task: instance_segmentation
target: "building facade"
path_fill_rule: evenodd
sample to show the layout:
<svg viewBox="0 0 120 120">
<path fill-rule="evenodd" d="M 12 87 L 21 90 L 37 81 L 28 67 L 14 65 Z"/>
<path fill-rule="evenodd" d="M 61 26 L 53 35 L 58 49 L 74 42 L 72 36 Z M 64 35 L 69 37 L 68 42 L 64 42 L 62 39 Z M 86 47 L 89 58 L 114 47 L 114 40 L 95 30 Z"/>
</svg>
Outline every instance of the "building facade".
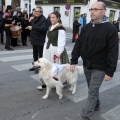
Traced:
<svg viewBox="0 0 120 120">
<path fill-rule="evenodd" d="M 44 10 L 43 14 L 47 17 L 48 17 L 48 14 L 54 11 L 56 11 L 60 12 L 61 16 L 62 24 L 67 27 L 72 28 L 73 23 L 75 15 L 76 16 L 80 16 L 80 14 L 87 13 L 87 22 L 91 21 L 90 20 L 90 14 L 89 10 L 92 4 L 97 1 L 101 1 L 105 3 L 107 7 L 106 12 L 107 17 L 108 17 L 111 22 L 115 20 L 120 20 L 120 0 L 58 0 L 60 1 L 56 0 L 21 0 L 20 6 L 22 9 L 22 11 L 25 7 L 28 11 L 29 12 L 31 12 L 33 8 L 35 8 L 37 6 L 42 6 L 43 8 L 43 12 Z M 11 4 L 11 0 L 5 0 L 5 5 L 9 5 Z"/>
</svg>

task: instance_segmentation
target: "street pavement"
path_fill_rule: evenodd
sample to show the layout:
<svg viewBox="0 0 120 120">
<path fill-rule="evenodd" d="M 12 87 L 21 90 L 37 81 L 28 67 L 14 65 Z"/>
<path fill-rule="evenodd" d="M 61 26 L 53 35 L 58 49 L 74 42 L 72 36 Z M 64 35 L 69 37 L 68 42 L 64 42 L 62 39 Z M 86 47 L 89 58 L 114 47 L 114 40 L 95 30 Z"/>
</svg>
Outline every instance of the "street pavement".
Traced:
<svg viewBox="0 0 120 120">
<path fill-rule="evenodd" d="M 77 91 L 75 95 L 71 95 L 71 91 L 68 91 L 69 86 L 65 87 L 63 90 L 63 95 L 64 95 L 63 99 L 59 100 L 58 96 L 55 92 L 55 89 L 52 90 L 48 99 L 43 101 L 42 97 L 45 93 L 45 90 L 41 91 L 37 90 L 37 85 L 38 87 L 41 83 L 39 80 L 38 74 L 36 74 L 32 71 L 31 73 L 28 69 L 33 66 L 32 65 L 32 48 L 29 42 L 28 40 L 28 46 L 21 46 L 19 42 L 19 46 L 15 47 L 13 51 L 7 51 L 4 49 L 4 45 L 0 45 L 0 100 L 0 120 L 82 120 L 81 116 L 81 112 L 85 104 L 86 104 L 87 92 L 88 91 L 86 82 L 84 74 L 82 72 L 78 77 L 78 82 Z M 111 81 L 104 81 L 100 89 L 100 95 L 101 103 L 100 110 L 94 112 L 96 113 L 91 117 L 91 120 L 120 120 L 120 65 L 120 56 L 119 59 L 117 69 L 113 78 Z M 67 37 L 66 48 L 70 59 L 72 48 L 73 50 L 74 43 L 70 42 L 72 41 L 72 33 L 71 29 L 67 29 L 66 31 L 67 33 Z M 78 65 L 82 66 L 82 61 L 80 57 L 79 59 L 79 63 Z"/>
</svg>

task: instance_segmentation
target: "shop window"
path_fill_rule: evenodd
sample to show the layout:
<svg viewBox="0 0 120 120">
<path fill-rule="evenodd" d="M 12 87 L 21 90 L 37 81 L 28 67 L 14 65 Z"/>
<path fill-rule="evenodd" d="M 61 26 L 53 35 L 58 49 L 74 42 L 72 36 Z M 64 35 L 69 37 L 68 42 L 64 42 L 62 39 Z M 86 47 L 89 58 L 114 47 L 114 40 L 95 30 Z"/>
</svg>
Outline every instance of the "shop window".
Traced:
<svg viewBox="0 0 120 120">
<path fill-rule="evenodd" d="M 109 18 L 110 22 L 113 22 L 114 21 L 115 11 L 111 10 L 110 11 Z"/>
<path fill-rule="evenodd" d="M 54 7 L 54 12 L 60 12 L 60 7 Z"/>
<path fill-rule="evenodd" d="M 81 8 L 79 7 L 74 7 L 74 18 L 77 17 L 79 18 L 80 16 L 80 12 Z"/>
<path fill-rule="evenodd" d="M 28 4 L 25 4 L 25 8 L 29 9 L 28 8 Z"/>
</svg>

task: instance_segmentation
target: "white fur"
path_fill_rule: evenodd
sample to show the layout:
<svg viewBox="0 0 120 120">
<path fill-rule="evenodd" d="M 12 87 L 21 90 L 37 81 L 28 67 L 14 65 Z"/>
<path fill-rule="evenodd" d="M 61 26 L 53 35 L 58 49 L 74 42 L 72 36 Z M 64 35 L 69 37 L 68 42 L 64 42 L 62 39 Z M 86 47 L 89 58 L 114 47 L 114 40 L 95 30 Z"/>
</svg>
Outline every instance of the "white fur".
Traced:
<svg viewBox="0 0 120 120">
<path fill-rule="evenodd" d="M 71 85 L 70 91 L 71 89 L 73 95 L 74 93 L 75 95 L 77 83 L 77 74 L 79 73 L 83 73 L 83 68 L 80 66 L 76 66 L 75 71 L 74 73 L 70 71 L 70 64 L 65 64 L 65 67 L 56 75 L 54 76 L 59 79 L 57 80 L 59 81 L 57 81 L 50 76 L 50 75 L 52 68 L 53 64 L 51 62 L 44 58 L 39 58 L 38 61 L 37 60 L 34 64 L 34 66 L 39 67 L 40 67 L 40 71 L 39 74 L 41 79 L 42 79 L 46 86 L 46 93 L 43 97 L 43 99 L 47 99 L 49 95 L 51 88 L 54 87 L 56 88 L 56 92 L 58 95 L 60 100 L 63 96 L 62 91 L 63 87 L 63 83 L 67 81 L 67 83 Z"/>
</svg>

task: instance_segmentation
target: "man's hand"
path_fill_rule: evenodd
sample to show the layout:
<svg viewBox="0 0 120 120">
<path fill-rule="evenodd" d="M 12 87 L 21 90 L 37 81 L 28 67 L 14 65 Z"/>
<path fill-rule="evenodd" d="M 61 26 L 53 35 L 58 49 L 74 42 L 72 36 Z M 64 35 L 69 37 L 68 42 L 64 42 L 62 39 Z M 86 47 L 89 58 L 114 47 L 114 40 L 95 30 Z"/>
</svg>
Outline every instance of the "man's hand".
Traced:
<svg viewBox="0 0 120 120">
<path fill-rule="evenodd" d="M 72 72 L 76 71 L 75 70 L 76 65 L 70 65 L 70 71 Z"/>
<path fill-rule="evenodd" d="M 32 30 L 32 26 L 28 26 L 27 29 Z"/>
<path fill-rule="evenodd" d="M 104 79 L 107 81 L 109 81 L 113 78 L 107 75 L 106 74 Z"/>
</svg>

